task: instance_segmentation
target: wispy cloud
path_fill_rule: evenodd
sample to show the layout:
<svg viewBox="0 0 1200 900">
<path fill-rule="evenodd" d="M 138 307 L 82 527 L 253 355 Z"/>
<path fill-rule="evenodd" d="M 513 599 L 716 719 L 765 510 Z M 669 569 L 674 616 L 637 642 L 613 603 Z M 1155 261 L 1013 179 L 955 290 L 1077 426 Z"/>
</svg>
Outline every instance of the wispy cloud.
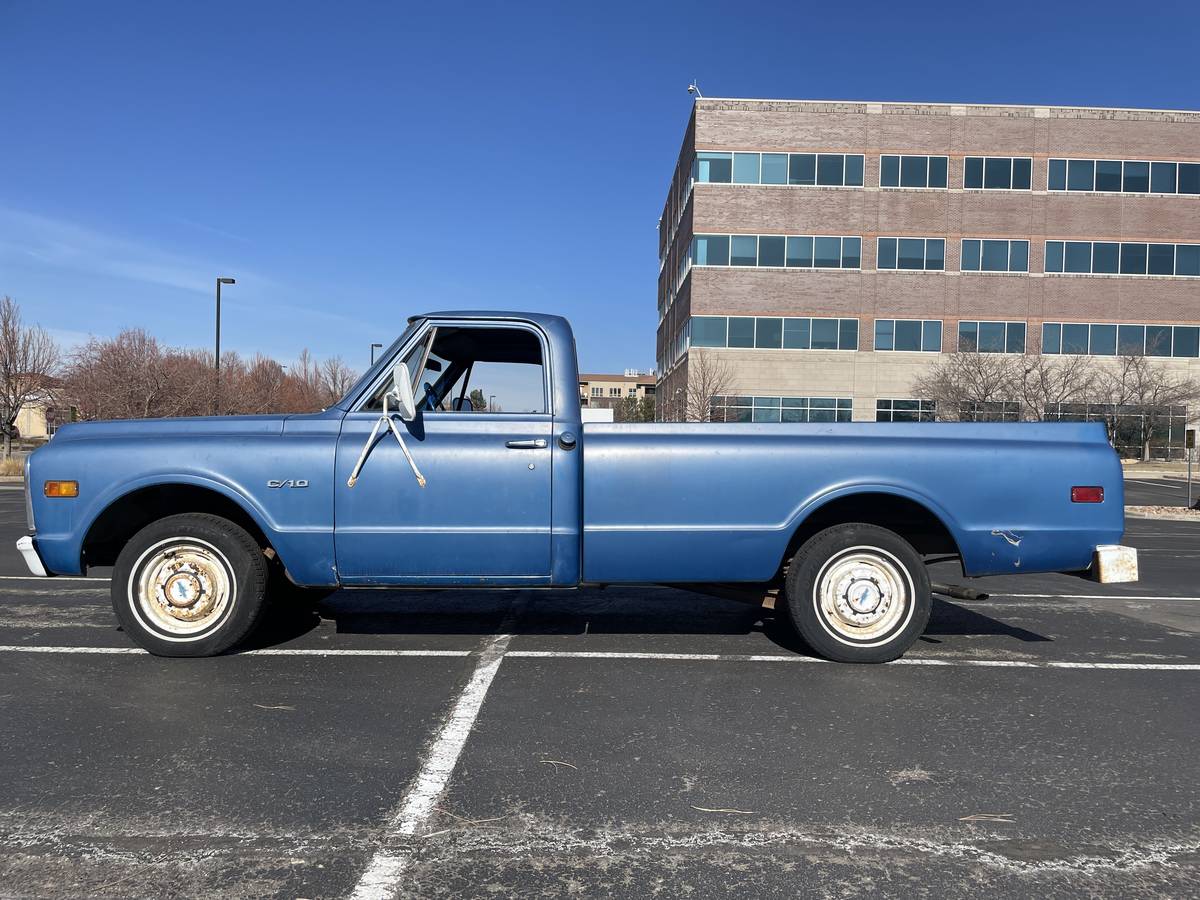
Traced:
<svg viewBox="0 0 1200 900">
<path fill-rule="evenodd" d="M 213 276 L 213 263 L 184 257 L 136 240 L 104 233 L 72 223 L 13 209 L 0 208 L 0 254 L 46 265 L 200 293 L 208 293 Z"/>
</svg>

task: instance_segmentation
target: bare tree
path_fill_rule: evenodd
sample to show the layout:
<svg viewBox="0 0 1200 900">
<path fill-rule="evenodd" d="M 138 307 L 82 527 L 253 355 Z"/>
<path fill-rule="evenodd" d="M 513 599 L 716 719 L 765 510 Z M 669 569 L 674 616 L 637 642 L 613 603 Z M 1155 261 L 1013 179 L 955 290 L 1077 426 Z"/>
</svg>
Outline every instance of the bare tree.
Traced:
<svg viewBox="0 0 1200 900">
<path fill-rule="evenodd" d="M 655 402 L 653 397 L 645 397 L 640 399 L 636 397 L 624 397 L 611 405 L 614 412 L 614 422 L 654 422 L 655 410 Z"/>
<path fill-rule="evenodd" d="M 910 389 L 914 397 L 936 401 L 939 419 L 955 420 L 974 417 L 977 410 L 987 405 L 1016 400 L 1015 390 L 1020 378 L 1020 359 L 1006 354 L 963 352 L 945 355 L 924 374 L 915 379 Z"/>
<path fill-rule="evenodd" d="M 1173 407 L 1194 407 L 1200 400 L 1200 386 L 1194 380 L 1162 363 L 1140 355 L 1118 357 L 1116 366 L 1103 371 L 1098 379 L 1099 395 L 1105 409 L 1105 420 L 1111 442 L 1119 442 L 1118 430 L 1134 424 L 1143 462 L 1150 459 L 1152 438 L 1170 421 Z"/>
<path fill-rule="evenodd" d="M 6 296 L 0 301 L 0 413 L 3 417 L 4 459 L 11 457 L 11 441 L 14 424 L 21 409 L 32 402 L 48 401 L 52 380 L 60 361 L 60 351 L 50 335 L 38 325 L 27 326 L 23 324 L 19 307 L 10 297 Z"/>
<path fill-rule="evenodd" d="M 688 354 L 685 384 L 679 411 L 684 421 L 695 422 L 708 422 L 713 420 L 712 410 L 713 398 L 730 394 L 733 383 L 730 367 L 725 360 L 707 351 L 692 349 Z"/>
<path fill-rule="evenodd" d="M 1058 404 L 1083 404 L 1096 402 L 1100 383 L 1100 371 L 1093 357 L 1078 355 L 1066 355 L 1051 357 L 1038 354 L 1017 359 L 1019 368 L 1016 374 L 1014 398 L 1021 401 L 1023 420 L 1037 421 L 1055 417 Z"/>
</svg>

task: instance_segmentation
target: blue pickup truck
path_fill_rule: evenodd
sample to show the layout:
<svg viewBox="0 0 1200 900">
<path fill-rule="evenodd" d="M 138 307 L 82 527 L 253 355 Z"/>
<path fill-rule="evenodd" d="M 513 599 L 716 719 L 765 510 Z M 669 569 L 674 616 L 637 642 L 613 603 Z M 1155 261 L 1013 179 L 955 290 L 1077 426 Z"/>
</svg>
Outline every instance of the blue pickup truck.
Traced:
<svg viewBox="0 0 1200 900">
<path fill-rule="evenodd" d="M 1118 545 L 1124 528 L 1122 470 L 1100 424 L 603 424 L 582 422 L 574 339 L 567 320 L 549 314 L 444 311 L 412 318 L 407 329 L 339 403 L 315 414 L 94 422 L 68 425 L 29 458 L 25 477 L 30 534 L 17 544 L 34 575 L 77 575 L 110 565 L 113 609 L 130 639 L 163 656 L 209 656 L 232 649 L 251 632 L 267 604 L 336 588 L 403 586 L 503 589 L 639 583 L 776 588 L 796 629 L 815 652 L 837 661 L 880 662 L 898 658 L 922 634 L 932 606 L 927 558 L 954 556 L 967 577 L 1001 573 L 1078 572 L 1102 581 L 1136 581 L 1136 552 Z"/>
</svg>

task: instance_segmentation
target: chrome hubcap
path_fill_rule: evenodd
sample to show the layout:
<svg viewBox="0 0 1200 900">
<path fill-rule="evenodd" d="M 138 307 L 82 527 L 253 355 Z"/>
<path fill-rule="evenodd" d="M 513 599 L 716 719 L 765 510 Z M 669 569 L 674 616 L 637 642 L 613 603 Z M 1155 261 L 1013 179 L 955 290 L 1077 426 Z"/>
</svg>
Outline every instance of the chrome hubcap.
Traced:
<svg viewBox="0 0 1200 900">
<path fill-rule="evenodd" d="M 152 549 L 143 559 L 133 586 L 137 603 L 143 614 L 160 629 L 179 636 L 195 635 L 207 629 L 225 614 L 233 598 L 233 582 L 228 562 L 215 548 L 196 542 L 181 539 L 168 542 Z"/>
</svg>

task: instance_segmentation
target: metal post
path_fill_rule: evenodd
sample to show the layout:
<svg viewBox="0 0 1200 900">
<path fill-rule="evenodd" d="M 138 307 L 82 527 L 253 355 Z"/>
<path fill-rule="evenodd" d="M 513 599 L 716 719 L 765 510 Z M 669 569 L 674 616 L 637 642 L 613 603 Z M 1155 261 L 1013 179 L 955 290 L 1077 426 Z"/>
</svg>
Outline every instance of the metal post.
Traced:
<svg viewBox="0 0 1200 900">
<path fill-rule="evenodd" d="M 213 414 L 218 415 L 220 411 L 220 347 L 221 325 L 221 290 L 223 284 L 236 284 L 235 279 L 227 277 L 217 277 L 216 282 L 216 309 L 215 332 L 215 382 L 213 404 Z"/>
<path fill-rule="evenodd" d="M 384 347 L 382 343 L 370 343 L 370 363 L 373 367 L 375 360 L 375 349 Z"/>
</svg>

